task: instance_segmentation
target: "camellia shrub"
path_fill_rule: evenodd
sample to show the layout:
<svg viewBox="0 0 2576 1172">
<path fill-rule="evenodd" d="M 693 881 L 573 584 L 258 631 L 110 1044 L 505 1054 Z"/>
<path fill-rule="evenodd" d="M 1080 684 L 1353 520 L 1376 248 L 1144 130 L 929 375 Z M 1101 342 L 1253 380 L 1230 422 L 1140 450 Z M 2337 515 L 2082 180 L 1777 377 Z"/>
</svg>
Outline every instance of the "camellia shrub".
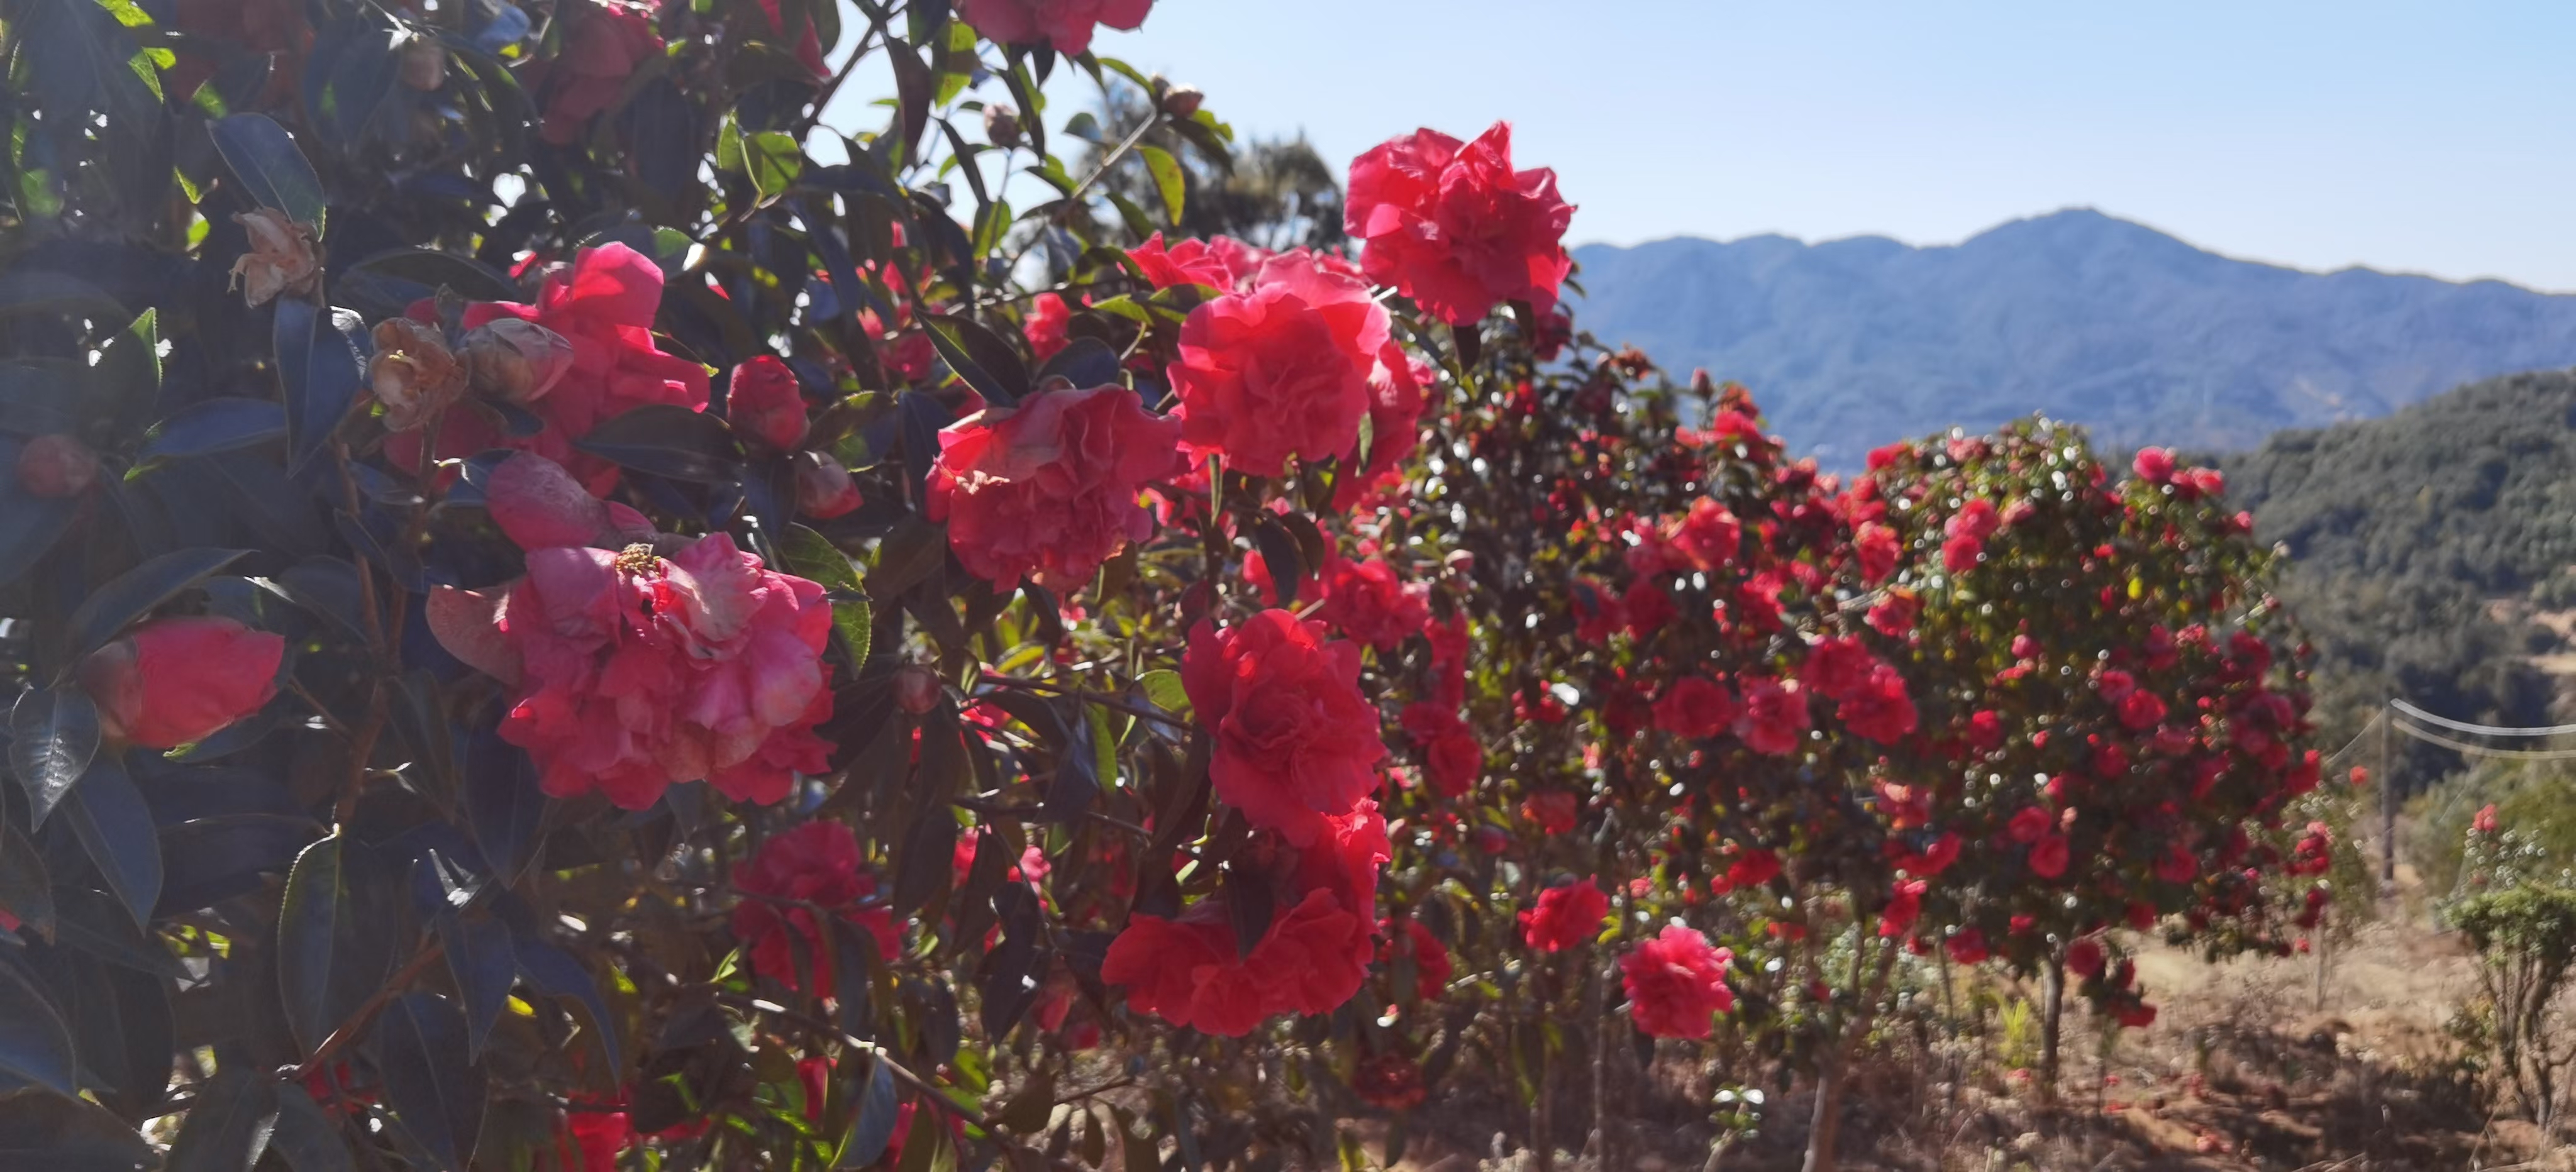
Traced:
<svg viewBox="0 0 2576 1172">
<path fill-rule="evenodd" d="M 1814 1134 L 1829 1165 L 1839 1083 L 1914 954 L 2076 972 L 2115 1013 L 2145 1012 L 2101 943 L 2119 925 L 2266 942 L 2276 812 L 2312 776 L 2300 699 L 2259 590 L 2266 568 L 2199 479 L 2106 479 L 2073 436 L 2040 429 L 1901 452 L 1847 481 L 1787 458 L 1741 390 L 1664 385 L 1644 355 L 1603 350 L 1564 311 L 1570 205 L 1497 126 L 1469 140 L 1424 129 L 1363 154 L 1340 194 L 1228 180 L 1233 134 L 1197 93 L 1091 52 L 1093 32 L 1147 20 L 1148 0 L 244 3 L 0 0 L 11 144 L 0 231 L 0 633 L 12 695 L 0 843 L 0 1162 L 83 1168 L 1288 1167 L 1349 1155 L 1348 1113 L 1413 1118 L 1436 1095 L 1500 1093 L 1529 1108 L 1506 1129 L 1547 1158 L 1638 1037 L 1703 1050 L 1729 1083 L 1817 1086 Z M 1229 224 L 1269 220 L 1349 252 L 1181 236 L 1215 198 Z M 1079 78 L 1114 116 L 1048 112 Z M 853 108 L 843 87 L 882 67 L 895 93 Z M 882 125 L 824 129 L 830 103 Z"/>
</svg>

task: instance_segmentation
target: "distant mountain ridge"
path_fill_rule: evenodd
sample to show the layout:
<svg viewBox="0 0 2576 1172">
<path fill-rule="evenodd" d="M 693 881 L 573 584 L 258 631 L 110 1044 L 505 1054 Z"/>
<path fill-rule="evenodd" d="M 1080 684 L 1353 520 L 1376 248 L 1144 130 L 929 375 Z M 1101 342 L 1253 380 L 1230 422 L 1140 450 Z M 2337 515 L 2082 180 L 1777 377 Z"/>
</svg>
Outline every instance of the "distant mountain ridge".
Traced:
<svg viewBox="0 0 2576 1172">
<path fill-rule="evenodd" d="M 1917 247 L 1874 235 L 1810 244 L 1772 234 L 1724 242 L 1682 237 L 1628 247 L 1589 245 L 1574 250 L 1588 295 L 1576 302 L 1580 322 L 1607 343 L 1635 343 L 1676 374 L 1697 367 L 1747 384 L 1792 448 L 1847 467 L 1871 446 L 1956 425 L 1979 429 L 2035 411 L 2087 425 L 2109 445 L 2156 443 L 2225 450 L 2252 448 L 2275 430 L 2380 416 L 2461 383 L 2517 371 L 2576 365 L 2576 296 L 2543 294 L 2494 280 L 2460 283 L 2356 268 L 2321 274 L 2223 257 L 2136 223 L 2084 208 L 2005 223 L 1954 246 Z"/>
</svg>

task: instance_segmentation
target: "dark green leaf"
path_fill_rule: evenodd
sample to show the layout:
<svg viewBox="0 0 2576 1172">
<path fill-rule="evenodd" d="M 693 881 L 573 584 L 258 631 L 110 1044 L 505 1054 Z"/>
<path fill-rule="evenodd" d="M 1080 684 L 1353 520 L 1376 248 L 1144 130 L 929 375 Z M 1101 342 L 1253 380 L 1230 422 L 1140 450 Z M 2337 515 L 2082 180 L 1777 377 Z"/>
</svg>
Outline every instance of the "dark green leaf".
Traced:
<svg viewBox="0 0 2576 1172">
<path fill-rule="evenodd" d="M 464 1002 L 470 1050 L 478 1055 L 509 998 L 518 968 L 507 926 L 489 916 L 471 919 L 452 914 L 437 918 L 437 930 L 452 977 Z"/>
<path fill-rule="evenodd" d="M 369 351 L 364 323 L 346 310 L 324 309 L 290 295 L 274 302 L 274 352 L 290 434 L 290 470 L 299 470 L 320 451 L 364 389 L 365 354 Z"/>
<path fill-rule="evenodd" d="M 200 1089 L 169 1154 L 165 1172 L 249 1172 L 269 1146 L 270 1136 L 278 1121 L 281 1097 L 276 1081 L 239 1067 L 226 1067 Z M 303 1095 L 300 1086 L 288 1094 Z"/>
<path fill-rule="evenodd" d="M 708 484 L 731 483 L 741 478 L 742 449 L 723 419 L 673 404 L 648 404 L 601 423 L 575 444 L 577 448 L 635 470 L 683 481 Z"/>
<path fill-rule="evenodd" d="M 533 761 L 525 751 L 502 740 L 492 728 L 477 729 L 466 741 L 462 787 L 467 820 L 490 868 L 506 883 L 514 882 L 530 863 L 540 840 L 539 831 L 548 800 L 540 787 Z"/>
<path fill-rule="evenodd" d="M 398 997 L 384 1009 L 372 1032 L 386 1101 L 415 1143 L 451 1172 L 464 1172 L 472 1157 L 486 1101 L 486 1074 L 471 1058 L 466 1020 L 453 1002 L 435 994 L 416 992 Z"/>
<path fill-rule="evenodd" d="M 195 546 L 155 557 L 110 581 L 86 598 L 70 617 L 71 655 L 76 660 L 105 645 L 129 626 L 178 594 L 232 564 L 249 551 Z"/>
<path fill-rule="evenodd" d="M 551 997 L 572 997 L 587 1008 L 609 1069 L 622 1069 L 622 1049 L 612 1020 L 593 975 L 570 954 L 530 934 L 513 931 L 513 950 L 522 975 L 535 991 Z"/>
<path fill-rule="evenodd" d="M 153 1148 L 131 1129 L 102 1108 L 83 1100 L 61 1098 L 41 1090 L 29 1089 L 0 1095 L 0 1168 L 50 1172 L 133 1172 L 157 1164 Z"/>
<path fill-rule="evenodd" d="M 268 876 L 286 874 L 301 849 L 321 835 L 321 828 L 301 814 L 240 813 L 197 819 L 165 829 L 160 839 L 165 875 L 155 915 L 169 916 L 201 909 L 263 888 Z"/>
<path fill-rule="evenodd" d="M 895 528 L 879 541 L 875 561 L 867 577 L 874 597 L 887 600 L 900 596 L 942 569 L 947 555 L 946 528 L 925 521 L 916 513 L 906 511 L 896 523 Z"/>
<path fill-rule="evenodd" d="M 13 827 L 0 827 L 0 906 L 21 922 L 21 928 L 47 940 L 53 939 L 56 933 L 56 911 L 48 874 L 35 846 Z"/>
<path fill-rule="evenodd" d="M 885 1059 L 872 1059 L 866 1085 L 860 1094 L 852 1125 L 833 1164 L 834 1169 L 858 1169 L 873 1166 L 891 1143 L 901 1108 L 895 1080 Z"/>
<path fill-rule="evenodd" d="M 1266 516 L 1252 531 L 1254 542 L 1262 556 L 1276 595 L 1274 605 L 1283 608 L 1293 608 L 1298 600 L 1300 585 L 1306 574 L 1305 565 L 1293 536 L 1272 517 Z"/>
<path fill-rule="evenodd" d="M 1037 386 L 1045 386 L 1051 379 L 1062 378 L 1075 388 L 1088 388 L 1109 385 L 1123 385 L 1123 372 L 1117 353 L 1100 339 L 1086 336 L 1073 338 L 1041 367 L 1035 378 Z"/>
<path fill-rule="evenodd" d="M 1030 375 L 1018 352 L 988 328 L 970 318 L 951 315 L 923 315 L 923 321 L 938 352 L 958 374 L 992 404 L 1006 407 L 1017 403 L 1030 390 Z"/>
<path fill-rule="evenodd" d="M 17 64 L 31 73 L 33 95 L 43 115 L 42 128 L 64 156 L 85 157 L 92 153 L 83 135 L 93 124 L 92 114 L 104 116 L 105 124 L 96 127 L 95 152 L 104 157 L 108 190 L 134 221 L 148 221 L 168 194 L 173 176 L 171 122 L 163 101 L 156 64 L 108 7 L 91 0 L 33 0 L 11 10 Z"/>
<path fill-rule="evenodd" d="M 190 974 L 158 939 L 147 935 L 110 895 L 81 884 L 67 884 L 54 891 L 58 907 L 57 938 L 61 944 L 123 967 L 164 977 L 182 978 Z"/>
<path fill-rule="evenodd" d="M 790 524 L 777 540 L 777 547 L 784 570 L 817 583 L 834 592 L 861 593 L 864 589 L 860 569 L 851 558 L 819 533 L 802 524 Z"/>
<path fill-rule="evenodd" d="M 76 688 L 30 690 L 22 693 L 10 716 L 9 764 L 27 795 L 31 829 L 38 829 L 87 770 L 101 745 L 100 715 L 88 694 Z"/>
<path fill-rule="evenodd" d="M 279 1111 L 269 1145 L 294 1172 L 354 1172 L 354 1163 L 336 1122 L 308 1095 L 300 1093 L 278 1095 Z"/>
<path fill-rule="evenodd" d="M 235 397 L 216 397 L 189 405 L 155 426 L 136 457 L 139 462 L 179 458 L 254 446 L 282 437 L 287 432 L 284 411 L 274 402 Z"/>
<path fill-rule="evenodd" d="M 327 201 L 316 173 L 289 133 L 267 115 L 243 112 L 213 121 L 208 128 L 216 147 L 247 196 L 259 204 L 285 212 L 290 219 L 308 226 L 318 241 L 324 232 Z"/>
<path fill-rule="evenodd" d="M 306 1052 L 312 1051 L 373 992 L 374 979 L 382 975 L 358 958 L 365 951 L 357 944 L 356 911 L 344 862 L 345 838 L 336 834 L 312 844 L 299 855 L 289 873 L 279 914 L 277 965 L 280 997 L 291 1029 Z"/>
<path fill-rule="evenodd" d="M 904 394 L 898 401 L 903 439 L 906 469 L 916 501 L 927 501 L 927 482 L 933 465 L 941 451 L 940 432 L 952 421 L 949 412 L 935 397 L 923 390 Z M 903 592 L 887 587 L 881 597 L 892 598 Z"/>
<path fill-rule="evenodd" d="M 1274 913 L 1274 901 L 1268 879 L 1230 864 L 1224 870 L 1223 892 L 1230 924 L 1237 936 L 1238 958 L 1247 958 L 1267 933 Z"/>
<path fill-rule="evenodd" d="M 57 1009 L 15 964 L 0 963 L 0 1073 L 52 1090 L 68 1099 L 79 1094 L 78 1066 L 72 1033 Z"/>
<path fill-rule="evenodd" d="M 348 266 L 350 270 L 379 274 L 421 286 L 430 293 L 444 286 L 471 300 L 514 301 L 523 295 L 508 277 L 471 258 L 437 250 L 405 248 L 378 253 Z"/>
<path fill-rule="evenodd" d="M 148 807 L 117 755 L 101 754 L 59 809 L 113 894 L 133 918 L 136 925 L 147 930 L 161 890 L 164 875 L 159 838 Z"/>
</svg>

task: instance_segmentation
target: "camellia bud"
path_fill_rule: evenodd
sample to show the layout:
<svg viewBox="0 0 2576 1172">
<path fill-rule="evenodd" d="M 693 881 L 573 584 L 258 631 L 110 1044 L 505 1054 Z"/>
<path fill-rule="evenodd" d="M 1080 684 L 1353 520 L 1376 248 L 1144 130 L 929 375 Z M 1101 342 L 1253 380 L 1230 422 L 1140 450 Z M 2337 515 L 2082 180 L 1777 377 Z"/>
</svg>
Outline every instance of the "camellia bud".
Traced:
<svg viewBox="0 0 2576 1172">
<path fill-rule="evenodd" d="M 460 347 L 467 361 L 472 387 L 479 393 L 523 406 L 543 398 L 571 367 L 575 355 L 569 341 L 543 326 L 517 318 L 500 318 L 466 333 Z"/>
<path fill-rule="evenodd" d="M 907 665 L 897 670 L 893 679 L 893 689 L 896 702 L 903 711 L 916 716 L 930 712 L 940 700 L 942 685 L 939 677 L 929 669 L 918 665 Z"/>
<path fill-rule="evenodd" d="M 275 693 L 274 679 L 284 654 L 284 640 L 277 634 L 254 630 L 234 620 L 214 615 L 155 619 L 86 658 L 79 669 L 79 682 L 96 704 L 107 733 L 155 750 L 198 742 L 262 708 Z"/>
<path fill-rule="evenodd" d="M 71 497 L 83 492 L 97 479 L 99 461 L 94 451 L 75 437 L 63 434 L 48 434 L 29 441 L 20 453 L 17 466 L 19 486 L 31 496 L 48 499 Z"/>
<path fill-rule="evenodd" d="M 310 229 L 277 210 L 263 207 L 247 213 L 236 213 L 232 219 L 244 228 L 250 249 L 237 260 L 231 272 L 233 285 L 243 288 L 247 304 L 253 307 L 267 303 L 282 293 L 308 294 L 315 288 L 320 272 Z"/>
<path fill-rule="evenodd" d="M 754 438 L 779 451 L 793 451 L 799 446 L 808 428 L 806 406 L 797 377 L 783 361 L 771 355 L 758 355 L 736 367 L 728 382 L 726 415 L 736 434 Z"/>
<path fill-rule="evenodd" d="M 378 323 L 371 332 L 377 351 L 369 366 L 372 390 L 386 410 L 385 422 L 390 431 L 405 431 L 420 427 L 463 394 L 467 386 L 466 370 L 437 327 L 405 317 L 394 317 Z"/>
<path fill-rule="evenodd" d="M 807 451 L 796 454 L 796 478 L 798 506 L 803 513 L 818 520 L 828 520 L 845 514 L 860 506 L 862 498 L 850 473 L 833 458 L 820 452 Z"/>
<path fill-rule="evenodd" d="M 443 87 L 447 66 L 447 51 L 438 41 L 427 37 L 415 37 L 403 47 L 400 66 L 400 79 L 406 87 L 422 92 L 433 92 Z"/>
<path fill-rule="evenodd" d="M 1164 91 L 1161 101 L 1161 109 L 1168 115 L 1177 119 L 1191 118 L 1199 111 L 1205 96 L 1197 87 L 1184 84 L 1172 84 Z"/>
<path fill-rule="evenodd" d="M 1009 104 L 996 102 L 986 106 L 983 112 L 984 125 L 987 141 L 996 146 L 1016 147 L 1022 139 L 1022 130 L 1017 110 Z"/>
</svg>

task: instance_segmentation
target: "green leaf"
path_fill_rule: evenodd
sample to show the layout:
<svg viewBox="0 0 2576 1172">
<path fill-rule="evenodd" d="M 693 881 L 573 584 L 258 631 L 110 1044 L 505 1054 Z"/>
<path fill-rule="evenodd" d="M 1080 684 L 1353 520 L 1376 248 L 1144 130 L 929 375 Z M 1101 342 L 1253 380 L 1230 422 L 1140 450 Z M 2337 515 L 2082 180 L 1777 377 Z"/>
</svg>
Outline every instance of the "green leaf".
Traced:
<svg viewBox="0 0 2576 1172">
<path fill-rule="evenodd" d="M 731 483 L 740 480 L 742 452 L 728 425 L 722 419 L 675 404 L 647 404 L 600 423 L 574 446 L 628 468 L 676 480 L 707 484 Z"/>
<path fill-rule="evenodd" d="M 247 1172 L 262 1158 L 279 1117 L 281 1096 L 276 1081 L 235 1065 L 220 1070 L 199 1092 L 174 1143 L 164 1172 Z M 288 1094 L 303 1096 L 300 1086 Z"/>
<path fill-rule="evenodd" d="M 1169 223 L 1178 228 L 1182 220 L 1186 196 L 1186 184 L 1180 164 L 1168 151 L 1149 145 L 1139 145 L 1136 149 L 1145 162 L 1155 183 L 1166 211 Z"/>
<path fill-rule="evenodd" d="M 487 1079 L 483 1068 L 470 1060 L 466 1020 L 452 1001 L 435 994 L 414 991 L 388 1004 L 374 1029 L 378 1061 L 386 1100 L 413 1139 L 448 1172 L 465 1172 L 471 1162 L 487 1099 Z"/>
<path fill-rule="evenodd" d="M 1014 405 L 1030 391 L 1030 378 L 1026 365 L 1016 350 L 990 329 L 966 316 L 923 314 L 922 319 L 937 350 L 957 374 L 977 390 L 988 402 L 1003 406 Z"/>
<path fill-rule="evenodd" d="M 164 875 L 159 836 L 150 809 L 119 758 L 112 753 L 99 756 L 59 809 L 114 895 L 141 929 L 147 932 L 160 894 Z"/>
<path fill-rule="evenodd" d="M 354 1163 L 336 1122 L 309 1095 L 297 1093 L 278 1096 L 279 1111 L 269 1145 L 294 1172 L 354 1172 Z"/>
<path fill-rule="evenodd" d="M 1138 687 L 1155 706 L 1175 715 L 1185 717 L 1193 711 L 1179 672 L 1168 669 L 1157 669 L 1141 674 L 1137 680 Z"/>
<path fill-rule="evenodd" d="M 69 1099 L 79 1095 L 78 1065 L 71 1030 L 55 1007 L 15 964 L 0 964 L 0 1072 L 51 1090 Z"/>
<path fill-rule="evenodd" d="M 99 713 L 88 694 L 76 688 L 30 690 L 21 695 L 11 714 L 9 763 L 26 792 L 30 813 L 30 829 L 37 829 L 86 772 L 98 750 L 102 735 Z"/>
<path fill-rule="evenodd" d="M 139 1135 L 103 1108 L 82 1099 L 58 1097 L 43 1090 L 27 1089 L 0 1096 L 0 1169 L 41 1169 L 45 1172 L 133 1172 L 156 1164 L 155 1151 Z"/>
<path fill-rule="evenodd" d="M 130 625 L 175 596 L 232 564 L 249 551 L 196 547 L 161 555 L 108 582 L 85 600 L 69 619 L 72 657 L 76 660 L 107 644 Z"/>
<path fill-rule="evenodd" d="M 317 242 L 323 237 L 327 204 L 318 175 L 288 132 L 267 115 L 243 112 L 214 121 L 208 129 L 219 153 L 248 196 L 261 205 L 284 212 L 289 218 L 310 228 Z"/>
<path fill-rule="evenodd" d="M 862 573 L 857 563 L 818 532 L 802 524 L 790 524 L 776 542 L 783 569 L 824 586 L 827 590 L 855 594 L 864 592 Z"/>
<path fill-rule="evenodd" d="M 291 471 L 299 470 L 319 453 L 365 387 L 366 327 L 357 315 L 341 309 L 326 309 L 289 295 L 274 302 L 273 338 L 275 359 L 289 425 Z"/>
<path fill-rule="evenodd" d="M 282 408 L 275 402 L 238 397 L 215 397 L 194 402 L 155 425 L 136 457 L 139 463 L 196 456 L 256 446 L 286 435 L 286 419 Z"/>
<path fill-rule="evenodd" d="M 56 933 L 56 912 L 47 871 L 36 847 L 13 827 L 0 827 L 0 907 L 19 919 L 22 928 L 51 941 Z"/>
<path fill-rule="evenodd" d="M 832 602 L 835 629 L 841 634 L 853 663 L 864 663 L 872 648 L 873 628 L 873 611 L 870 602 L 856 600 Z"/>
<path fill-rule="evenodd" d="M 741 148 L 749 175 L 765 204 L 788 190 L 801 175 L 805 163 L 801 147 L 793 136 L 781 131 L 763 131 L 744 138 Z"/>
<path fill-rule="evenodd" d="M 870 1061 L 871 1069 L 849 1132 L 831 1166 L 836 1169 L 858 1169 L 873 1166 L 891 1143 L 901 1107 L 895 1081 L 886 1061 L 880 1058 Z"/>
<path fill-rule="evenodd" d="M 298 1042 L 310 1053 L 367 994 L 351 969 L 356 962 L 354 912 L 343 865 L 343 838 L 337 834 L 311 844 L 298 856 L 289 873 L 279 914 L 276 962 L 281 1000 L 290 1026 Z"/>
</svg>

